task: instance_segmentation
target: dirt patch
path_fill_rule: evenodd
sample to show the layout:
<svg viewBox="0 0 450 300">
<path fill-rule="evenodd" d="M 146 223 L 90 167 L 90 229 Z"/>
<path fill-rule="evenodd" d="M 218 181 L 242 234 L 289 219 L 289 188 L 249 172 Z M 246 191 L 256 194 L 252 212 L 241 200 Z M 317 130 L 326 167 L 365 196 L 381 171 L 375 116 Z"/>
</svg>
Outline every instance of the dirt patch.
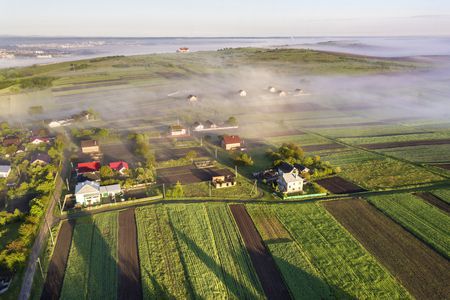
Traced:
<svg viewBox="0 0 450 300">
<path fill-rule="evenodd" d="M 141 279 L 137 243 L 137 232 L 134 209 L 129 209 L 119 212 L 118 254 L 119 284 L 118 289 L 118 300 L 127 299 L 142 299 Z"/>
<path fill-rule="evenodd" d="M 412 295 L 418 299 L 447 299 L 450 294 L 450 263 L 445 259 L 400 226 L 391 220 L 365 201 L 357 199 L 328 202 L 323 204 L 328 211 L 370 252 L 404 285 Z"/>
<path fill-rule="evenodd" d="M 264 291 L 268 299 L 291 299 L 289 292 L 285 284 L 273 258 L 265 246 L 248 213 L 244 205 L 230 205 L 230 209 L 236 222 L 254 267 Z"/>
<path fill-rule="evenodd" d="M 302 148 L 305 152 L 320 151 L 325 150 L 329 150 L 345 148 L 345 146 L 340 144 L 334 143 L 330 143 L 332 144 L 327 144 L 313 145 L 303 146 Z"/>
<path fill-rule="evenodd" d="M 202 169 L 198 169 L 191 165 L 176 167 L 171 168 L 157 169 L 157 182 L 160 184 L 176 184 L 178 181 L 183 184 L 188 184 L 208 181 L 211 180 L 212 176 L 223 175 L 235 175 L 231 171 L 227 169 L 209 168 Z"/>
<path fill-rule="evenodd" d="M 419 193 L 415 193 L 414 195 L 419 197 L 425 201 L 436 207 L 440 209 L 448 214 L 450 213 L 450 205 L 444 201 L 432 194 L 428 192 L 421 192 Z"/>
<path fill-rule="evenodd" d="M 409 141 L 395 142 L 391 142 L 372 144 L 363 144 L 358 146 L 364 147 L 364 148 L 373 150 L 378 149 L 385 149 L 394 148 L 405 147 L 414 146 L 435 145 L 439 145 L 450 144 L 450 139 L 438 139 L 434 140 L 429 140 Z"/>
<path fill-rule="evenodd" d="M 75 224 L 75 219 L 70 221 L 65 221 L 63 222 L 59 231 L 58 237 L 48 269 L 46 279 L 41 296 L 41 299 L 59 299 L 63 283 L 67 262 L 69 255 L 72 239 L 73 232 Z"/>
<path fill-rule="evenodd" d="M 103 158 L 102 159 L 104 164 L 107 164 L 111 162 L 118 161 L 124 161 L 130 164 L 135 164 L 139 159 L 133 154 L 131 150 L 131 146 L 126 144 L 120 143 L 114 143 L 112 144 L 105 144 L 101 145 L 101 150 L 103 154 Z"/>
<path fill-rule="evenodd" d="M 432 164 L 432 166 L 447 170 L 450 170 L 450 164 Z"/>
<path fill-rule="evenodd" d="M 207 157 L 210 155 L 209 154 L 205 149 L 201 147 L 181 148 L 171 148 L 169 147 L 165 148 L 166 147 L 157 149 L 155 154 L 156 160 L 161 161 L 165 161 L 173 159 L 177 159 L 184 158 L 189 151 L 194 151 L 197 153 L 197 157 Z"/>
<path fill-rule="evenodd" d="M 316 183 L 320 185 L 329 191 L 334 194 L 342 194 L 353 193 L 362 192 L 366 190 L 362 188 L 357 185 L 342 178 L 338 176 L 334 176 L 336 177 L 333 177 L 322 179 L 317 180 Z"/>
</svg>

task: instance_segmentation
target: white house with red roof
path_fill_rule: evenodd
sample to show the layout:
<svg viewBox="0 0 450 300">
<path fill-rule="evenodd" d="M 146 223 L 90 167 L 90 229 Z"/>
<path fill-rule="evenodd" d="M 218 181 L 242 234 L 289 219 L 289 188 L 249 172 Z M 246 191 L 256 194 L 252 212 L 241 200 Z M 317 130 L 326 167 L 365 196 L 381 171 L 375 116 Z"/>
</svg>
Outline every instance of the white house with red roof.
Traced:
<svg viewBox="0 0 450 300">
<path fill-rule="evenodd" d="M 35 145 L 43 143 L 48 143 L 50 142 L 50 138 L 46 137 L 42 137 L 34 136 L 30 138 L 30 143 Z"/>
<path fill-rule="evenodd" d="M 118 161 L 114 162 L 111 162 L 110 161 L 109 166 L 111 169 L 116 171 L 123 175 L 124 175 L 129 168 L 129 166 L 127 162 L 123 161 Z"/>
<path fill-rule="evenodd" d="M 239 136 L 235 135 L 231 135 L 229 136 L 227 135 L 223 137 L 222 142 L 222 147 L 226 150 L 231 150 L 240 148 L 242 142 Z"/>
</svg>

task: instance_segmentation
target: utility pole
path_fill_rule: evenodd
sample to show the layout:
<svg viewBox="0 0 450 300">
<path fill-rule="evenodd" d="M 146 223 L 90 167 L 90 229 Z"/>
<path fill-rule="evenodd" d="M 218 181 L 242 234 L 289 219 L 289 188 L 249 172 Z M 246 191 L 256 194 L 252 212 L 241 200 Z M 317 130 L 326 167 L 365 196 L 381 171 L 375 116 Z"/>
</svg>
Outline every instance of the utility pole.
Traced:
<svg viewBox="0 0 450 300">
<path fill-rule="evenodd" d="M 52 244 L 53 248 L 55 245 L 53 235 L 53 234 L 49 225 L 46 217 L 44 218 L 45 220 L 45 222 L 47 226 L 49 231 Z"/>
<path fill-rule="evenodd" d="M 67 190 L 69 190 L 69 183 L 68 178 L 66 178 L 66 182 Z"/>
<path fill-rule="evenodd" d="M 52 196 L 55 202 L 56 201 L 57 202 L 60 209 L 61 215 L 62 213 L 62 207 L 60 201 L 60 199 L 55 199 L 55 196 L 53 192 Z"/>
<path fill-rule="evenodd" d="M 215 148 L 215 156 L 216 160 L 218 155 L 217 154 L 217 148 Z"/>
<path fill-rule="evenodd" d="M 165 184 L 164 183 L 162 184 L 163 190 L 163 199 L 165 199 Z"/>
<path fill-rule="evenodd" d="M 211 181 L 208 181 L 209 185 L 209 197 L 212 197 L 212 190 L 211 185 Z"/>
<path fill-rule="evenodd" d="M 36 261 L 36 262 L 39 266 L 39 267 L 41 274 L 41 275 L 44 280 L 44 275 L 41 263 L 40 257 L 38 257 Z"/>
<path fill-rule="evenodd" d="M 236 180 L 238 176 L 237 169 L 237 165 L 235 165 L 235 174 Z"/>
<path fill-rule="evenodd" d="M 203 145 L 202 141 L 202 137 L 200 137 L 200 144 L 201 148 Z"/>
</svg>

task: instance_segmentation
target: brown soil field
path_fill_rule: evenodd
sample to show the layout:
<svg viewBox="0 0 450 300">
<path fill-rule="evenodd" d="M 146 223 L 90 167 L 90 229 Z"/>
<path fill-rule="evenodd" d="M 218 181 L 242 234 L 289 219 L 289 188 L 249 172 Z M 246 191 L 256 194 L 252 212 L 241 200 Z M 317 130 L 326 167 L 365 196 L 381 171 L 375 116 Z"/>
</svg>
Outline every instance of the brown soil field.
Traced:
<svg viewBox="0 0 450 300">
<path fill-rule="evenodd" d="M 423 192 L 419 193 L 415 193 L 414 195 L 419 197 L 425 201 L 438 208 L 447 213 L 450 213 L 450 205 L 444 201 L 432 194 L 428 192 Z"/>
<path fill-rule="evenodd" d="M 173 159 L 177 159 L 184 158 L 188 152 L 193 151 L 197 152 L 197 157 L 208 157 L 209 153 L 203 148 L 199 147 L 193 147 L 189 148 L 161 148 L 156 150 L 155 154 L 156 160 L 161 161 L 165 161 Z"/>
<path fill-rule="evenodd" d="M 254 267 L 264 291 L 268 299 L 291 299 L 289 291 L 286 286 L 273 258 L 268 250 L 265 246 L 255 226 L 244 205 L 240 204 L 230 205 L 230 209 L 236 222 Z"/>
<path fill-rule="evenodd" d="M 412 295 L 418 299 L 448 299 L 450 292 L 450 262 L 394 222 L 364 200 L 353 199 L 327 202 L 323 204 L 328 211 L 371 253 L 395 276 Z"/>
<path fill-rule="evenodd" d="M 118 253 L 118 261 L 119 277 L 118 298 L 119 300 L 132 299 L 142 299 L 142 295 L 140 271 L 137 240 L 137 231 L 134 212 L 134 209 L 127 209 L 119 213 Z"/>
<path fill-rule="evenodd" d="M 302 148 L 305 152 L 320 151 L 325 150 L 329 150 L 345 148 L 345 146 L 340 144 L 334 143 L 330 143 L 332 144 L 325 144 L 313 145 L 303 146 Z"/>
<path fill-rule="evenodd" d="M 358 146 L 364 147 L 364 148 L 373 150 L 378 149 L 398 148 L 401 147 L 417 146 L 430 145 L 437 145 L 450 144 L 450 139 L 438 139 L 434 140 L 426 140 L 412 141 L 392 142 L 373 144 L 363 144 Z"/>
<path fill-rule="evenodd" d="M 123 143 L 119 142 L 118 143 L 106 144 L 102 144 L 100 149 L 103 154 L 102 161 L 105 164 L 115 161 L 120 161 L 122 160 L 130 164 L 134 164 L 140 160 L 135 156 L 127 145 Z"/>
<path fill-rule="evenodd" d="M 179 181 L 183 184 L 197 183 L 211 180 L 211 177 L 218 174 L 231 175 L 235 175 L 231 171 L 227 169 L 209 168 L 202 169 L 198 169 L 191 165 L 186 165 L 188 166 L 184 166 L 169 168 L 157 169 L 157 182 L 160 184 L 164 183 L 167 184 L 175 184 Z"/>
<path fill-rule="evenodd" d="M 58 237 L 48 269 L 46 279 L 41 296 L 41 299 L 45 300 L 50 299 L 59 299 L 63 283 L 65 271 L 72 241 L 73 230 L 75 225 L 75 219 L 70 221 L 63 221 L 63 222 L 59 231 Z"/>
<path fill-rule="evenodd" d="M 450 164 L 433 164 L 432 166 L 442 168 L 440 169 L 450 170 Z"/>
<path fill-rule="evenodd" d="M 332 193 L 336 194 L 340 194 L 353 193 L 365 191 L 366 190 L 362 188 L 353 183 L 346 180 L 338 176 L 333 176 L 335 177 L 326 178 L 317 180 L 316 183 L 317 183 Z"/>
</svg>

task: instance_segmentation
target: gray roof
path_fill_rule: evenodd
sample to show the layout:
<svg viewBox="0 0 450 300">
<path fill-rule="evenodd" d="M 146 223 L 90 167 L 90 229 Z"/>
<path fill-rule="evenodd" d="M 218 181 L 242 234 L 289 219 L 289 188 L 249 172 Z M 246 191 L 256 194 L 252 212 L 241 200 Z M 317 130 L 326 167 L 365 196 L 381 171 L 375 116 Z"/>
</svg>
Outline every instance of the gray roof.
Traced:
<svg viewBox="0 0 450 300">
<path fill-rule="evenodd" d="M 11 166 L 9 165 L 0 165 L 0 173 L 7 173 L 11 170 Z"/>
<path fill-rule="evenodd" d="M 75 188 L 75 194 L 82 194 L 99 192 L 99 184 L 95 182 L 91 181 L 83 181 L 85 182 L 78 183 Z"/>
<path fill-rule="evenodd" d="M 120 185 L 118 184 L 112 184 L 114 185 L 100 186 L 100 192 L 101 194 L 106 193 L 118 193 L 122 191 Z"/>
</svg>

